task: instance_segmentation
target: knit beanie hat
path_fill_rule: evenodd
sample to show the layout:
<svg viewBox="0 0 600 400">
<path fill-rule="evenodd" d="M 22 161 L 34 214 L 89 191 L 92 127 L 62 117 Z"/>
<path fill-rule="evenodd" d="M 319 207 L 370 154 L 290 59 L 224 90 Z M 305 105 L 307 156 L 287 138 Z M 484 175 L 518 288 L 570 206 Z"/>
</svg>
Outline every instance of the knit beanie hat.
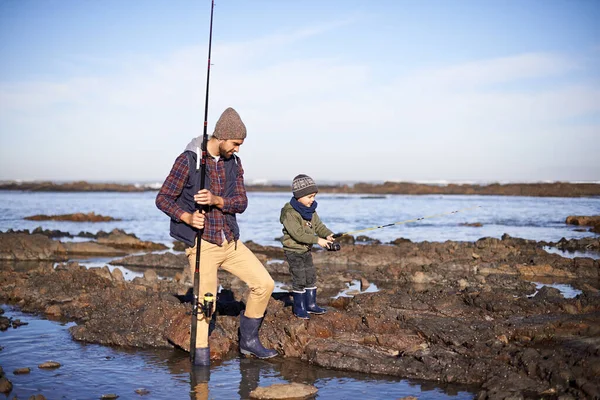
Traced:
<svg viewBox="0 0 600 400">
<path fill-rule="evenodd" d="M 239 115 L 233 108 L 229 107 L 222 113 L 215 126 L 213 136 L 218 139 L 226 140 L 231 139 L 246 139 L 246 128 Z"/>
<path fill-rule="evenodd" d="M 317 193 L 318 189 L 313 179 L 307 175 L 301 174 L 296 176 L 293 180 L 292 187 L 293 194 L 296 199 L 303 197 L 310 194 Z"/>
</svg>

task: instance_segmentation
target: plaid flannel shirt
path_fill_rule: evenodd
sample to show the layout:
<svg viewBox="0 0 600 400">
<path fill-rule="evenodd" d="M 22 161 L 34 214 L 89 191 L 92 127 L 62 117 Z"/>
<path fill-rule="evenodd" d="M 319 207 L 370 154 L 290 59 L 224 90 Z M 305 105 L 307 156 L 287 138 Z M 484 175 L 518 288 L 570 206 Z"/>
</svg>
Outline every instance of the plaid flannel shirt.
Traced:
<svg viewBox="0 0 600 400">
<path fill-rule="evenodd" d="M 238 167 L 238 173 L 235 185 L 234 196 L 224 197 L 226 178 L 224 162 L 222 157 L 217 161 L 212 157 L 208 156 L 206 160 L 206 172 L 210 181 L 210 192 L 223 198 L 223 209 L 211 205 L 206 216 L 202 239 L 214 244 L 222 245 L 224 237 L 228 242 L 234 239 L 233 233 L 225 221 L 224 213 L 237 214 L 244 212 L 248 203 L 243 177 L 244 173 L 240 159 L 237 159 Z M 181 193 L 189 176 L 189 169 L 187 157 L 183 152 L 176 160 L 168 176 L 162 186 L 156 198 L 156 204 L 159 209 L 177 221 L 181 221 L 181 217 L 185 211 L 175 203 Z"/>
</svg>

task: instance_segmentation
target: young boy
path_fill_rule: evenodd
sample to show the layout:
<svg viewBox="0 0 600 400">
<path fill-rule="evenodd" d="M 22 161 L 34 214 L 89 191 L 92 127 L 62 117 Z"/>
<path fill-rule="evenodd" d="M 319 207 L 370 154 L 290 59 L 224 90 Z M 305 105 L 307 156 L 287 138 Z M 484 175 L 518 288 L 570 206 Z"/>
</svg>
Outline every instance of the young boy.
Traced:
<svg viewBox="0 0 600 400">
<path fill-rule="evenodd" d="M 333 240 L 333 232 L 324 225 L 316 212 L 317 204 L 315 197 L 318 191 L 316 184 L 309 176 L 302 174 L 295 177 L 292 184 L 293 196 L 289 202 L 285 204 L 281 211 L 280 221 L 283 225 L 283 235 L 282 242 L 286 258 L 288 262 L 292 278 L 293 300 L 293 312 L 296 317 L 304 319 L 309 319 L 308 313 L 323 314 L 327 311 L 316 304 L 316 271 L 313 263 L 311 251 L 313 244 L 317 244 L 326 249 Z"/>
</svg>

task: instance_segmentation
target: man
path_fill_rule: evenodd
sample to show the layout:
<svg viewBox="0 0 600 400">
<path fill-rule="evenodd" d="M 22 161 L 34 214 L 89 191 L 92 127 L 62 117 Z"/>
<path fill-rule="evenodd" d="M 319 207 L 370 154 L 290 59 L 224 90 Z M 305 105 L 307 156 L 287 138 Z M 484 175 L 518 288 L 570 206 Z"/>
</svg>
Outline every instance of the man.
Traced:
<svg viewBox="0 0 600 400">
<path fill-rule="evenodd" d="M 237 112 L 232 108 L 227 108 L 216 123 L 214 132 L 207 142 L 207 152 L 205 185 L 206 189 L 200 190 L 200 172 L 196 164 L 201 155 L 202 136 L 193 139 L 182 154 L 177 157 L 169 175 L 163 184 L 156 198 L 156 206 L 171 218 L 171 236 L 187 244 L 186 254 L 192 275 L 195 269 L 197 229 L 204 227 L 201 246 L 199 298 L 206 293 L 217 293 L 217 269 L 221 267 L 244 281 L 251 288 L 245 311 L 240 316 L 240 352 L 262 358 L 270 358 L 277 355 L 277 351 L 264 348 L 257 335 L 275 283 L 260 261 L 239 239 L 239 229 L 235 215 L 244 212 L 247 206 L 247 199 L 241 162 L 235 154 L 246 138 L 246 128 Z M 195 358 L 195 365 L 210 365 L 210 352 L 208 340 L 210 320 L 199 311 L 196 340 Z M 197 211 L 195 203 L 209 207 L 205 215 Z"/>
</svg>

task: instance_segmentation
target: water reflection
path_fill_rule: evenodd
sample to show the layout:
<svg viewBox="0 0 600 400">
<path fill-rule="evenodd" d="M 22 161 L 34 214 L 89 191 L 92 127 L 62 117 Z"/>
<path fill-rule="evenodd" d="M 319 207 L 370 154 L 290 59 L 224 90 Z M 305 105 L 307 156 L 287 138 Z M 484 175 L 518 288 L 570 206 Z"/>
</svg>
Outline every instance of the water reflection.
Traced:
<svg viewBox="0 0 600 400">
<path fill-rule="evenodd" d="M 190 381 L 191 385 L 190 398 L 193 400 L 209 400 L 209 388 L 210 372 L 210 367 L 204 366 L 191 366 Z"/>
<path fill-rule="evenodd" d="M 352 297 L 358 294 L 367 293 L 374 293 L 379 291 L 379 289 L 375 283 L 371 282 L 367 288 L 363 288 L 361 281 L 357 280 L 352 280 L 351 283 L 346 283 L 346 289 L 340 291 L 337 295 L 333 296 L 334 299 L 340 297 Z"/>
<path fill-rule="evenodd" d="M 252 391 L 259 387 L 264 387 L 279 383 L 299 383 L 315 386 L 318 390 L 315 399 L 346 399 L 364 397 L 375 400 L 413 396 L 423 399 L 473 399 L 473 394 L 468 391 L 476 389 L 458 385 L 441 386 L 433 383 L 402 380 L 393 377 L 377 376 L 348 372 L 331 370 L 313 366 L 295 359 L 262 360 L 251 358 L 236 358 L 221 363 L 217 363 L 209 369 L 197 367 L 192 368 L 190 372 L 190 399 L 201 400 L 231 398 L 249 399 Z M 235 370 L 239 370 L 239 379 L 235 378 Z"/>
</svg>

